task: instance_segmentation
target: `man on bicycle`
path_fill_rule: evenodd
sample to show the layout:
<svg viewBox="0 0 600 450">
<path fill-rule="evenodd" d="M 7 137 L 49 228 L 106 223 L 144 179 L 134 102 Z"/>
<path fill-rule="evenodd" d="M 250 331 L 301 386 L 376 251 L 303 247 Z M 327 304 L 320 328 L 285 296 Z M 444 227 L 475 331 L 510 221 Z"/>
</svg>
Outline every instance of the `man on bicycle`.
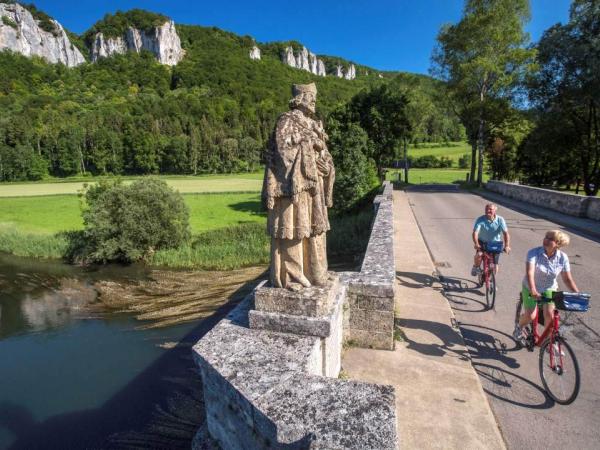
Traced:
<svg viewBox="0 0 600 450">
<path fill-rule="evenodd" d="M 472 238 L 476 252 L 474 258 L 474 263 L 471 272 L 472 277 L 479 275 L 482 256 L 488 242 L 504 242 L 504 250 L 507 254 L 510 253 L 510 237 L 506 223 L 503 217 L 496 214 L 497 208 L 495 204 L 490 203 L 485 206 L 485 214 L 477 218 L 473 226 Z M 498 273 L 499 253 L 494 254 L 495 272 Z"/>
</svg>

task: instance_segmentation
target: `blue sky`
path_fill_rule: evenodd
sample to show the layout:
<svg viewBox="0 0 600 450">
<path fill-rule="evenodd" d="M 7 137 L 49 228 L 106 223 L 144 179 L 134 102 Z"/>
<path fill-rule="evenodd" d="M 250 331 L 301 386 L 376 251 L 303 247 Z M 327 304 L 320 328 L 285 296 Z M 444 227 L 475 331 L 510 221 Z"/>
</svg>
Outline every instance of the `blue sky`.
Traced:
<svg viewBox="0 0 600 450">
<path fill-rule="evenodd" d="M 462 0 L 231 0 L 172 0 L 168 1 L 106 0 L 102 1 L 68 0 L 29 0 L 58 20 L 71 31 L 82 33 L 106 13 L 134 8 L 141 8 L 167 15 L 178 23 L 214 26 L 243 35 L 250 35 L 260 42 L 296 39 L 315 53 L 338 56 L 381 70 L 399 70 L 426 74 L 430 65 L 430 55 L 441 24 L 460 20 L 463 4 Z M 526 28 L 536 42 L 544 30 L 555 23 L 567 21 L 570 0 L 531 0 L 532 20 Z"/>
</svg>

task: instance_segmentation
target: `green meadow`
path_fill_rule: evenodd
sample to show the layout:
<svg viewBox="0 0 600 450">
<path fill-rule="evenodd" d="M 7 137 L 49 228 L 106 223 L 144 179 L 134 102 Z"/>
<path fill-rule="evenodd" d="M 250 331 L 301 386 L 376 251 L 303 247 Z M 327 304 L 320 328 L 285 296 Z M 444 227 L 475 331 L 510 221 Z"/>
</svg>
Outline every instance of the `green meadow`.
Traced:
<svg viewBox="0 0 600 450">
<path fill-rule="evenodd" d="M 178 176 L 160 176 L 154 177 L 165 181 L 171 187 L 183 194 L 190 193 L 248 192 L 259 192 L 262 187 L 263 172 L 254 172 L 240 174 L 226 175 Z M 0 197 L 10 197 L 31 196 L 77 194 L 87 185 L 94 183 L 100 180 L 114 179 L 116 177 L 73 177 L 65 179 L 53 179 L 40 182 L 18 183 L 0 183 Z M 125 184 L 129 184 L 138 179 L 143 178 L 139 176 L 119 177 Z"/>
<path fill-rule="evenodd" d="M 80 206 L 80 197 L 73 195 L 54 195 L 10 198 L 0 198 L 0 225 L 5 229 L 11 227 L 25 233 L 44 234 L 53 234 L 58 232 L 79 230 L 83 229 Z M 201 232 L 246 223 L 265 223 L 265 214 L 261 212 L 260 193 L 252 193 L 184 194 L 183 197 L 190 211 L 190 225 L 193 233 Z"/>
<path fill-rule="evenodd" d="M 192 240 L 187 244 L 177 249 L 157 251 L 148 262 L 151 266 L 175 268 L 219 270 L 226 270 L 269 262 L 269 239 L 265 231 L 266 213 L 261 210 L 260 192 L 245 193 L 220 193 L 184 194 L 183 198 L 189 209 Z M 83 229 L 79 197 L 75 195 L 55 195 L 51 196 L 9 197 L 0 198 L 0 251 L 20 256 L 44 258 L 62 258 L 69 253 L 69 236 Z M 353 257 L 364 251 L 370 230 L 371 210 L 370 206 L 366 210 L 354 215 L 331 218 L 332 230 L 328 236 L 329 253 L 335 258 L 352 263 Z"/>
<path fill-rule="evenodd" d="M 444 156 L 449 158 L 453 161 L 453 165 L 457 166 L 459 158 L 465 154 L 471 154 L 471 146 L 466 142 L 451 142 L 447 143 L 430 143 L 418 144 L 418 146 L 410 145 L 407 150 L 408 155 L 415 157 L 415 158 L 425 156 L 433 156 L 440 157 Z"/>
<path fill-rule="evenodd" d="M 408 180 L 409 184 L 444 184 L 465 182 L 467 174 L 470 173 L 468 169 L 416 169 L 409 169 L 409 176 Z M 404 181 L 403 171 L 398 169 L 389 169 L 386 173 L 386 179 L 392 181 Z M 488 181 L 489 175 L 484 172 L 483 177 L 484 182 Z"/>
</svg>

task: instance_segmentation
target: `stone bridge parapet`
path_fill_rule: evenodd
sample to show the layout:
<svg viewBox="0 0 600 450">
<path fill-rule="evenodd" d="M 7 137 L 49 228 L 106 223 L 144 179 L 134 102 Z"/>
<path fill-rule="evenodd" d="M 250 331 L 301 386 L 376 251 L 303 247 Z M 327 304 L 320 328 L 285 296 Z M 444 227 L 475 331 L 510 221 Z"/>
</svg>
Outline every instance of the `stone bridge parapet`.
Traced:
<svg viewBox="0 0 600 450">
<path fill-rule="evenodd" d="M 528 203 L 554 210 L 568 215 L 596 220 L 600 222 L 600 198 L 583 196 L 540 188 L 499 181 L 491 180 L 486 183 L 486 188 L 490 190 L 501 194 L 507 197 L 512 198 Z"/>
<path fill-rule="evenodd" d="M 343 341 L 365 347 L 393 349 L 394 297 L 395 274 L 393 248 L 392 185 L 386 182 L 382 193 L 374 201 L 376 210 L 370 239 L 360 272 L 344 272 L 337 274 L 339 281 L 331 282 L 334 294 L 321 303 L 308 299 L 316 307 L 307 316 L 302 308 L 287 314 L 278 312 L 267 293 L 261 293 L 260 301 L 255 304 L 255 293 L 251 294 L 194 346 L 193 353 L 203 380 L 207 428 L 208 433 L 223 449 L 396 449 L 398 444 L 395 404 L 395 392 L 393 387 L 342 379 L 338 379 Z"/>
</svg>

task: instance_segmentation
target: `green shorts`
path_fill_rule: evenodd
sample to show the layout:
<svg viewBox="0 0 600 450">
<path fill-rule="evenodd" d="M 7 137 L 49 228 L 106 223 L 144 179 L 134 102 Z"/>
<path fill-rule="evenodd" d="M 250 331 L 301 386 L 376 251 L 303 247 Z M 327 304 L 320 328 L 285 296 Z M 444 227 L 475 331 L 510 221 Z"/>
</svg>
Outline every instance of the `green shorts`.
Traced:
<svg viewBox="0 0 600 450">
<path fill-rule="evenodd" d="M 521 297 L 523 300 L 523 304 L 524 308 L 532 310 L 537 305 L 535 297 L 532 297 L 530 291 L 526 286 L 522 286 Z M 542 293 L 542 297 L 548 298 L 552 298 L 553 290 L 547 290 Z M 547 304 L 554 304 L 554 302 L 550 302 Z"/>
</svg>

